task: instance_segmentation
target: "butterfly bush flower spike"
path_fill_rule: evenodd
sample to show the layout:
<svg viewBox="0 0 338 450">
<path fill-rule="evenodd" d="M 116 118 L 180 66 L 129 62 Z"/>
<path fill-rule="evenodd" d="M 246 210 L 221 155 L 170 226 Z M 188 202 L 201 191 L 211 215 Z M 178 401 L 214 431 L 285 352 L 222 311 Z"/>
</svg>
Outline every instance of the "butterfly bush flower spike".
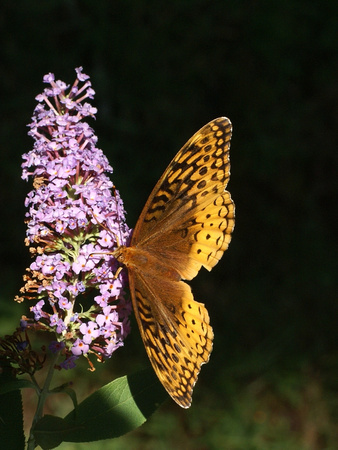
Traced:
<svg viewBox="0 0 338 450">
<path fill-rule="evenodd" d="M 44 82 L 49 85 L 37 98 L 38 104 L 35 109 L 29 133 L 34 140 L 34 148 L 23 156 L 23 180 L 33 179 L 33 189 L 26 198 L 25 205 L 29 210 L 26 214 L 27 234 L 25 242 L 34 258 L 24 277 L 25 284 L 17 301 L 28 299 L 34 303 L 30 308 L 33 318 L 25 319 L 28 327 L 32 326 L 55 333 L 56 339 L 49 347 L 52 352 L 60 351 L 65 357 L 60 366 L 67 369 L 75 366 L 76 359 L 83 355 L 87 357 L 93 353 L 101 360 L 110 356 L 123 342 L 129 331 L 129 316 L 132 306 L 124 299 L 125 271 L 119 271 L 117 261 L 111 254 L 117 247 L 118 242 L 129 242 L 130 231 L 125 221 L 125 213 L 120 195 L 107 175 L 112 169 L 102 151 L 97 146 L 97 138 L 86 120 L 90 117 L 95 117 L 96 109 L 86 100 L 93 99 L 94 93 L 88 76 L 78 67 L 76 80 L 72 86 L 56 80 L 53 74 L 45 75 Z"/>
</svg>

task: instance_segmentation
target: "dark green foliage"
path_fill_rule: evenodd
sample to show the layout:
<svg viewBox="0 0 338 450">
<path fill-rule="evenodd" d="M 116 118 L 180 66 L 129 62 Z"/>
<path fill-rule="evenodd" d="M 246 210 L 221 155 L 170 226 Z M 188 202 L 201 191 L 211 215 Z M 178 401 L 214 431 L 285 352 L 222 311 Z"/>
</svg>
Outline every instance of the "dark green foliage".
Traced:
<svg viewBox="0 0 338 450">
<path fill-rule="evenodd" d="M 23 432 L 23 417 L 21 393 L 20 388 L 17 388 L 0 394 L 0 440 L 2 448 L 17 450 L 24 450 L 25 446 L 25 438 Z M 0 364 L 0 385 L 1 387 L 6 384 L 11 382 L 15 385 L 15 377 L 13 377 L 11 367 L 5 364 Z"/>
<path fill-rule="evenodd" d="M 38 444 L 45 449 L 55 448 L 62 442 L 90 442 L 105 439 L 118 437 L 131 431 L 143 424 L 168 396 L 158 381 L 152 370 L 148 369 L 127 377 L 122 377 L 104 386 L 85 399 L 81 404 L 63 419 L 46 414 L 35 426 L 34 435 Z"/>
</svg>

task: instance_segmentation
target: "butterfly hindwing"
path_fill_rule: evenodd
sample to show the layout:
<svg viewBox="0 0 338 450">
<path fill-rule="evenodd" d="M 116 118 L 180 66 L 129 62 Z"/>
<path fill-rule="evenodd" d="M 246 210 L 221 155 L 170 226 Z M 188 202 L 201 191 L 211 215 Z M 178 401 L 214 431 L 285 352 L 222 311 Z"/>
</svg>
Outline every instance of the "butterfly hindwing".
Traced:
<svg viewBox="0 0 338 450">
<path fill-rule="evenodd" d="M 213 333 L 209 321 L 209 315 L 203 304 L 194 301 L 190 287 L 184 281 L 174 282 L 156 278 L 156 276 L 142 273 L 137 270 L 129 270 L 129 280 L 134 308 L 141 335 L 148 355 L 154 369 L 159 379 L 172 398 L 181 406 L 185 408 L 189 407 L 191 403 L 192 392 L 202 365 L 208 361 L 212 348 Z"/>
</svg>

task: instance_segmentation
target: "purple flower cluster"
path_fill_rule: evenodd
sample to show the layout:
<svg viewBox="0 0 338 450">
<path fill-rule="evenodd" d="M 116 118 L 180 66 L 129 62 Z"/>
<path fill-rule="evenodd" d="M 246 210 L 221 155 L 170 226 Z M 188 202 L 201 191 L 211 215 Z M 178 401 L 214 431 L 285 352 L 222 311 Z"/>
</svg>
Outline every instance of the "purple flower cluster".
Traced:
<svg viewBox="0 0 338 450">
<path fill-rule="evenodd" d="M 21 301 L 25 298 L 34 299 L 37 303 L 30 308 L 40 327 L 55 332 L 57 342 L 50 347 L 52 351 L 61 351 L 67 356 L 61 367 L 71 368 L 79 356 L 93 352 L 101 359 L 109 356 L 121 345 L 129 330 L 129 315 L 132 307 L 124 298 L 125 273 L 118 270 L 118 263 L 111 253 L 119 244 L 128 242 L 130 231 L 126 224 L 123 204 L 118 192 L 106 174 L 113 171 L 103 152 L 96 147 L 97 139 L 93 130 L 84 119 L 95 114 L 97 110 L 84 100 L 93 98 L 94 92 L 88 77 L 78 68 L 76 81 L 70 86 L 61 81 L 55 81 L 53 73 L 44 76 L 44 82 L 49 84 L 42 94 L 36 97 L 39 103 L 35 109 L 29 133 L 34 139 L 34 148 L 24 156 L 22 179 L 33 178 L 33 189 L 26 198 L 25 205 L 29 210 L 26 214 L 27 230 L 26 242 L 35 258 L 24 278 L 26 284 L 21 291 L 23 295 L 15 300 Z"/>
</svg>

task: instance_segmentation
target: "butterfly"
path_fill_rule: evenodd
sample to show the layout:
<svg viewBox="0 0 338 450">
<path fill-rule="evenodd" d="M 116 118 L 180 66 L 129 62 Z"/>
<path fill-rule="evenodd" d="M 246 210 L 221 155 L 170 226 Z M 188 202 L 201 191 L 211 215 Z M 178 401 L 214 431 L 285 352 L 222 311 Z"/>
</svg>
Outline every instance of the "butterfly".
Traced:
<svg viewBox="0 0 338 450">
<path fill-rule="evenodd" d="M 190 287 L 184 280 L 192 280 L 203 266 L 210 271 L 218 262 L 229 245 L 234 227 L 234 204 L 226 188 L 230 175 L 229 151 L 232 128 L 230 120 L 222 116 L 210 122 L 200 129 L 180 150 L 166 169 L 151 193 L 136 224 L 129 246 L 120 245 L 112 254 L 127 268 L 133 308 L 145 348 L 156 375 L 173 400 L 184 409 L 191 406 L 192 392 L 202 365 L 208 362 L 212 349 L 213 331 L 209 323 L 209 314 L 203 303 L 195 301 Z"/>
</svg>

